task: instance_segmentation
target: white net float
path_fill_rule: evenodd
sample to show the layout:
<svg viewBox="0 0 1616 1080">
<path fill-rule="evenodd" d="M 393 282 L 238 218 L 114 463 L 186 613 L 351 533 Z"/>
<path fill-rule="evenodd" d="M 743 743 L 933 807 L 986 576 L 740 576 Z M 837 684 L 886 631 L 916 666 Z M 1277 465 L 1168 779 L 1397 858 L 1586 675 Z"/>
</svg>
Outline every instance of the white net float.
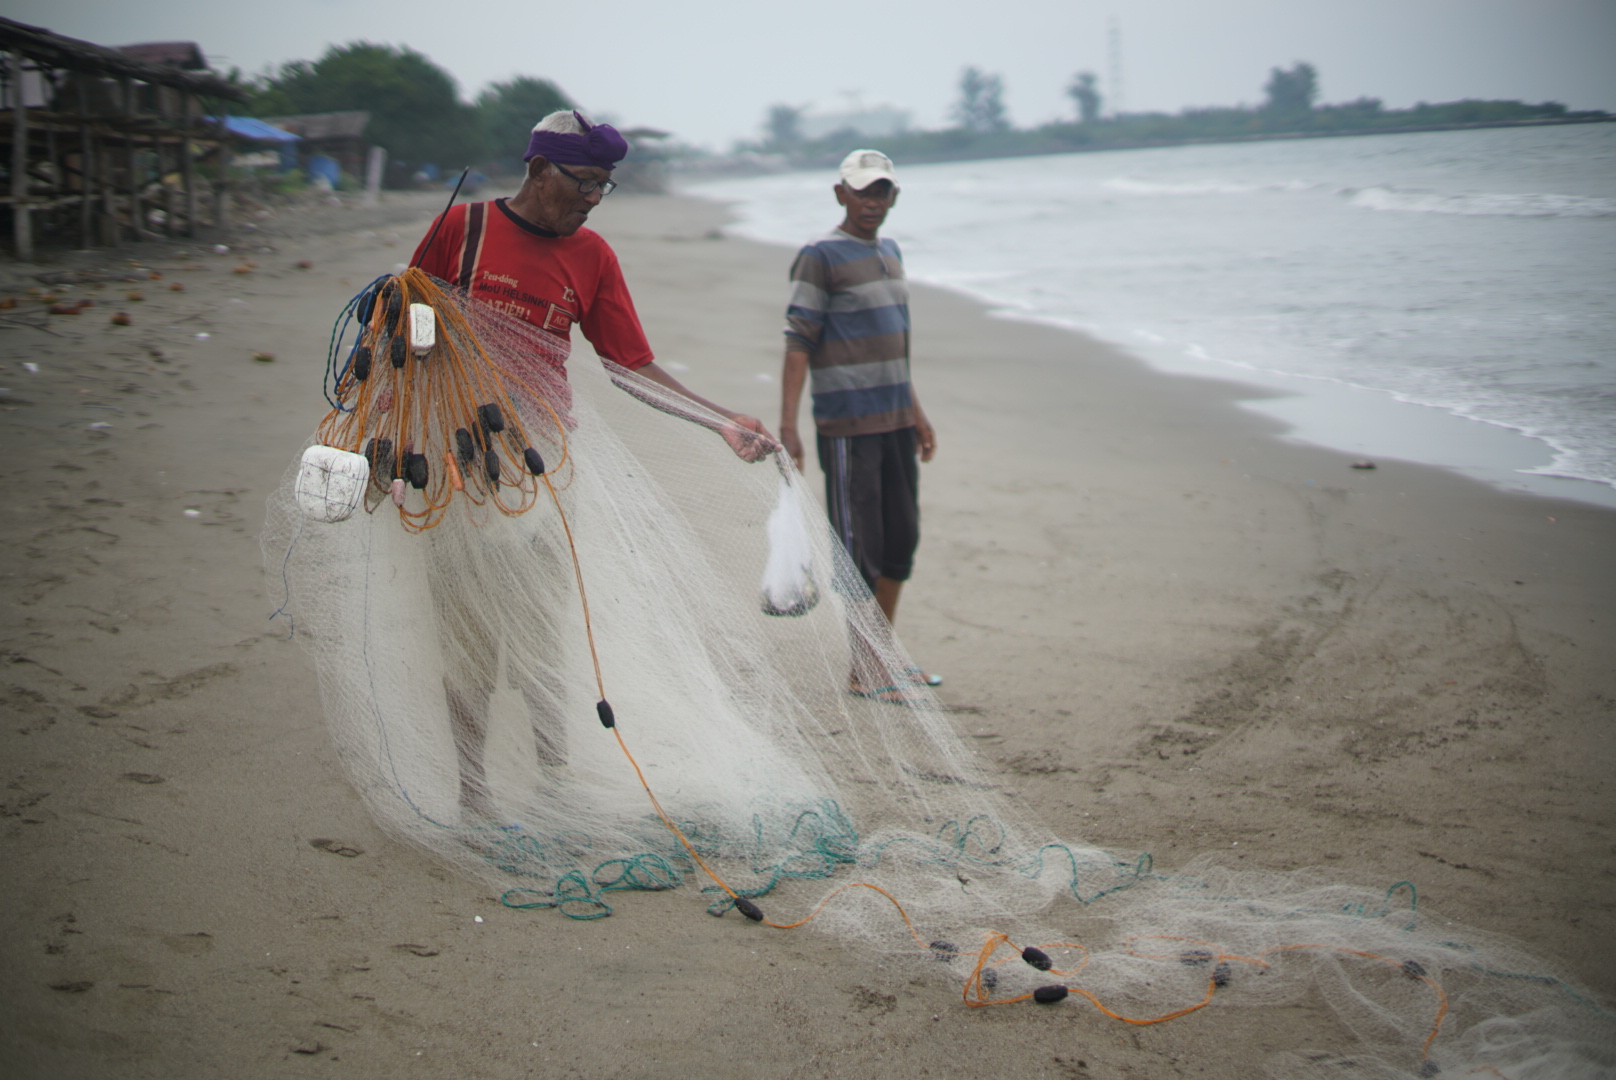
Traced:
<svg viewBox="0 0 1616 1080">
<path fill-rule="evenodd" d="M 296 500 L 303 514 L 310 520 L 327 523 L 341 522 L 349 518 L 359 505 L 370 476 L 370 465 L 364 456 L 333 447 L 316 444 L 308 447 L 303 453 L 296 481 Z"/>
<path fill-rule="evenodd" d="M 436 318 L 434 309 L 428 304 L 412 303 L 409 308 L 409 326 L 411 349 L 418 357 L 430 352 L 437 342 L 436 329 Z"/>
</svg>

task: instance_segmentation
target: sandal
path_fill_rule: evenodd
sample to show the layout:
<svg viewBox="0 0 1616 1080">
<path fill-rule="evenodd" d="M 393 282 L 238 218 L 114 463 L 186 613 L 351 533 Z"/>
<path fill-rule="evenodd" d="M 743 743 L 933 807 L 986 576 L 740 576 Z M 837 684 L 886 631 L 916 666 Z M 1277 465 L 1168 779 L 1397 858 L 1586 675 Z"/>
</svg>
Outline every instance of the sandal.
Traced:
<svg viewBox="0 0 1616 1080">
<path fill-rule="evenodd" d="M 943 681 L 942 676 L 928 673 L 918 666 L 913 665 L 904 669 L 901 674 L 905 678 L 912 684 L 933 687 L 941 685 Z"/>
<path fill-rule="evenodd" d="M 867 688 L 852 686 L 848 687 L 848 693 L 857 697 L 879 701 L 888 704 L 914 708 L 924 706 L 924 702 L 909 697 L 904 689 L 894 685 L 888 685 L 875 688 Z"/>
</svg>

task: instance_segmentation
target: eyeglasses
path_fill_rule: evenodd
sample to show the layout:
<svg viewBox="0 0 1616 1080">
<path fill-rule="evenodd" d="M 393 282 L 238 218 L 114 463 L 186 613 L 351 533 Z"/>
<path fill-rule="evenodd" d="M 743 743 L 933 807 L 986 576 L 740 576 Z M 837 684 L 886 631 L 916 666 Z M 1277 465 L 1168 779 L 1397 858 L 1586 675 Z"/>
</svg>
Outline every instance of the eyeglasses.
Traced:
<svg viewBox="0 0 1616 1080">
<path fill-rule="evenodd" d="M 609 179 L 603 180 L 592 180 L 579 177 L 557 163 L 549 162 L 559 173 L 576 182 L 580 194 L 586 195 L 599 190 L 603 197 L 611 193 L 618 185 L 615 181 Z"/>
</svg>

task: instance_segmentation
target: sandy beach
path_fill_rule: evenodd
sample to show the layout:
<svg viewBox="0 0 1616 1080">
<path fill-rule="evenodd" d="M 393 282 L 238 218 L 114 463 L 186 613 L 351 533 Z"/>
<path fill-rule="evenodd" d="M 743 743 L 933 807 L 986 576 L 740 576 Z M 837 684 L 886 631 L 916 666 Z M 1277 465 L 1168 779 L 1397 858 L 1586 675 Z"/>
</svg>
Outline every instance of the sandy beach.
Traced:
<svg viewBox="0 0 1616 1080">
<path fill-rule="evenodd" d="M 944 1077 L 1249 1078 L 1276 1050 L 1349 1045 L 1324 1005 L 1209 1010 L 1152 1028 L 1129 1028 L 1080 1005 L 970 1010 L 955 996 L 812 932 L 783 935 L 706 914 L 695 891 L 614 895 L 615 916 L 590 923 L 503 907 L 483 884 L 453 875 L 376 828 L 333 757 L 310 660 L 271 616 L 258 541 L 266 499 L 326 409 L 319 386 L 333 316 L 360 286 L 406 259 L 442 197 L 390 195 L 377 210 L 323 206 L 273 214 L 209 243 L 61 254 L 42 266 L 0 265 L 0 397 L 4 489 L 0 845 L 0 1075 L 7 1077 Z M 1155 373 L 1133 358 L 1070 332 L 998 318 L 951 292 L 915 288 L 915 385 L 939 432 L 939 455 L 923 472 L 924 540 L 896 627 L 917 660 L 942 675 L 960 730 L 1053 830 L 1172 868 L 1209 852 L 1238 867 L 1315 868 L 1368 887 L 1415 881 L 1421 909 L 1514 938 L 1602 996 L 1616 991 L 1616 511 L 1506 493 L 1437 469 L 1389 460 L 1355 471 L 1348 456 L 1287 441 L 1275 424 L 1240 409 L 1249 387 Z M 654 349 L 697 392 L 777 423 L 781 315 L 790 251 L 724 237 L 725 209 L 690 198 L 615 195 L 591 222 L 617 249 Z M 30 288 L 94 306 L 53 317 Z"/>
</svg>

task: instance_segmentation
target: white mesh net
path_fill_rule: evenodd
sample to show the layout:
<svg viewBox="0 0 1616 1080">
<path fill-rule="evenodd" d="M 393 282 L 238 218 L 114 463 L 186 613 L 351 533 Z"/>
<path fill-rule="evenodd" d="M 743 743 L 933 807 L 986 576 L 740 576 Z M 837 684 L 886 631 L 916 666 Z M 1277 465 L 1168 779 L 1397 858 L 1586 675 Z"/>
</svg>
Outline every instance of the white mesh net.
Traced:
<svg viewBox="0 0 1616 1080">
<path fill-rule="evenodd" d="M 1160 874 L 1147 856 L 1119 856 L 1052 835 L 1009 800 L 923 685 L 793 469 L 742 462 L 714 432 L 724 420 L 615 365 L 563 367 L 567 343 L 479 306 L 412 270 L 360 303 L 363 345 L 333 367 L 334 411 L 316 440 L 372 459 L 362 510 L 337 523 L 299 511 L 295 468 L 272 503 L 265 545 L 272 586 L 315 656 L 331 730 L 351 778 L 383 825 L 495 887 L 510 906 L 554 907 L 577 919 L 607 915 L 612 890 L 683 888 L 715 915 L 735 907 L 779 927 L 803 922 L 963 986 L 973 1005 L 1073 995 L 1127 1022 L 1158 1021 L 1203 1007 L 1327 1001 L 1350 1037 L 1275 1061 L 1282 1076 L 1612 1076 L 1616 1057 L 1609 1007 L 1509 946 L 1418 912 L 1413 885 L 1365 890 L 1306 873 L 1237 872 L 1207 863 Z M 419 358 L 402 346 L 408 302 L 437 308 L 437 348 Z M 862 687 L 899 687 L 902 705 L 850 695 L 850 673 Z"/>
</svg>

